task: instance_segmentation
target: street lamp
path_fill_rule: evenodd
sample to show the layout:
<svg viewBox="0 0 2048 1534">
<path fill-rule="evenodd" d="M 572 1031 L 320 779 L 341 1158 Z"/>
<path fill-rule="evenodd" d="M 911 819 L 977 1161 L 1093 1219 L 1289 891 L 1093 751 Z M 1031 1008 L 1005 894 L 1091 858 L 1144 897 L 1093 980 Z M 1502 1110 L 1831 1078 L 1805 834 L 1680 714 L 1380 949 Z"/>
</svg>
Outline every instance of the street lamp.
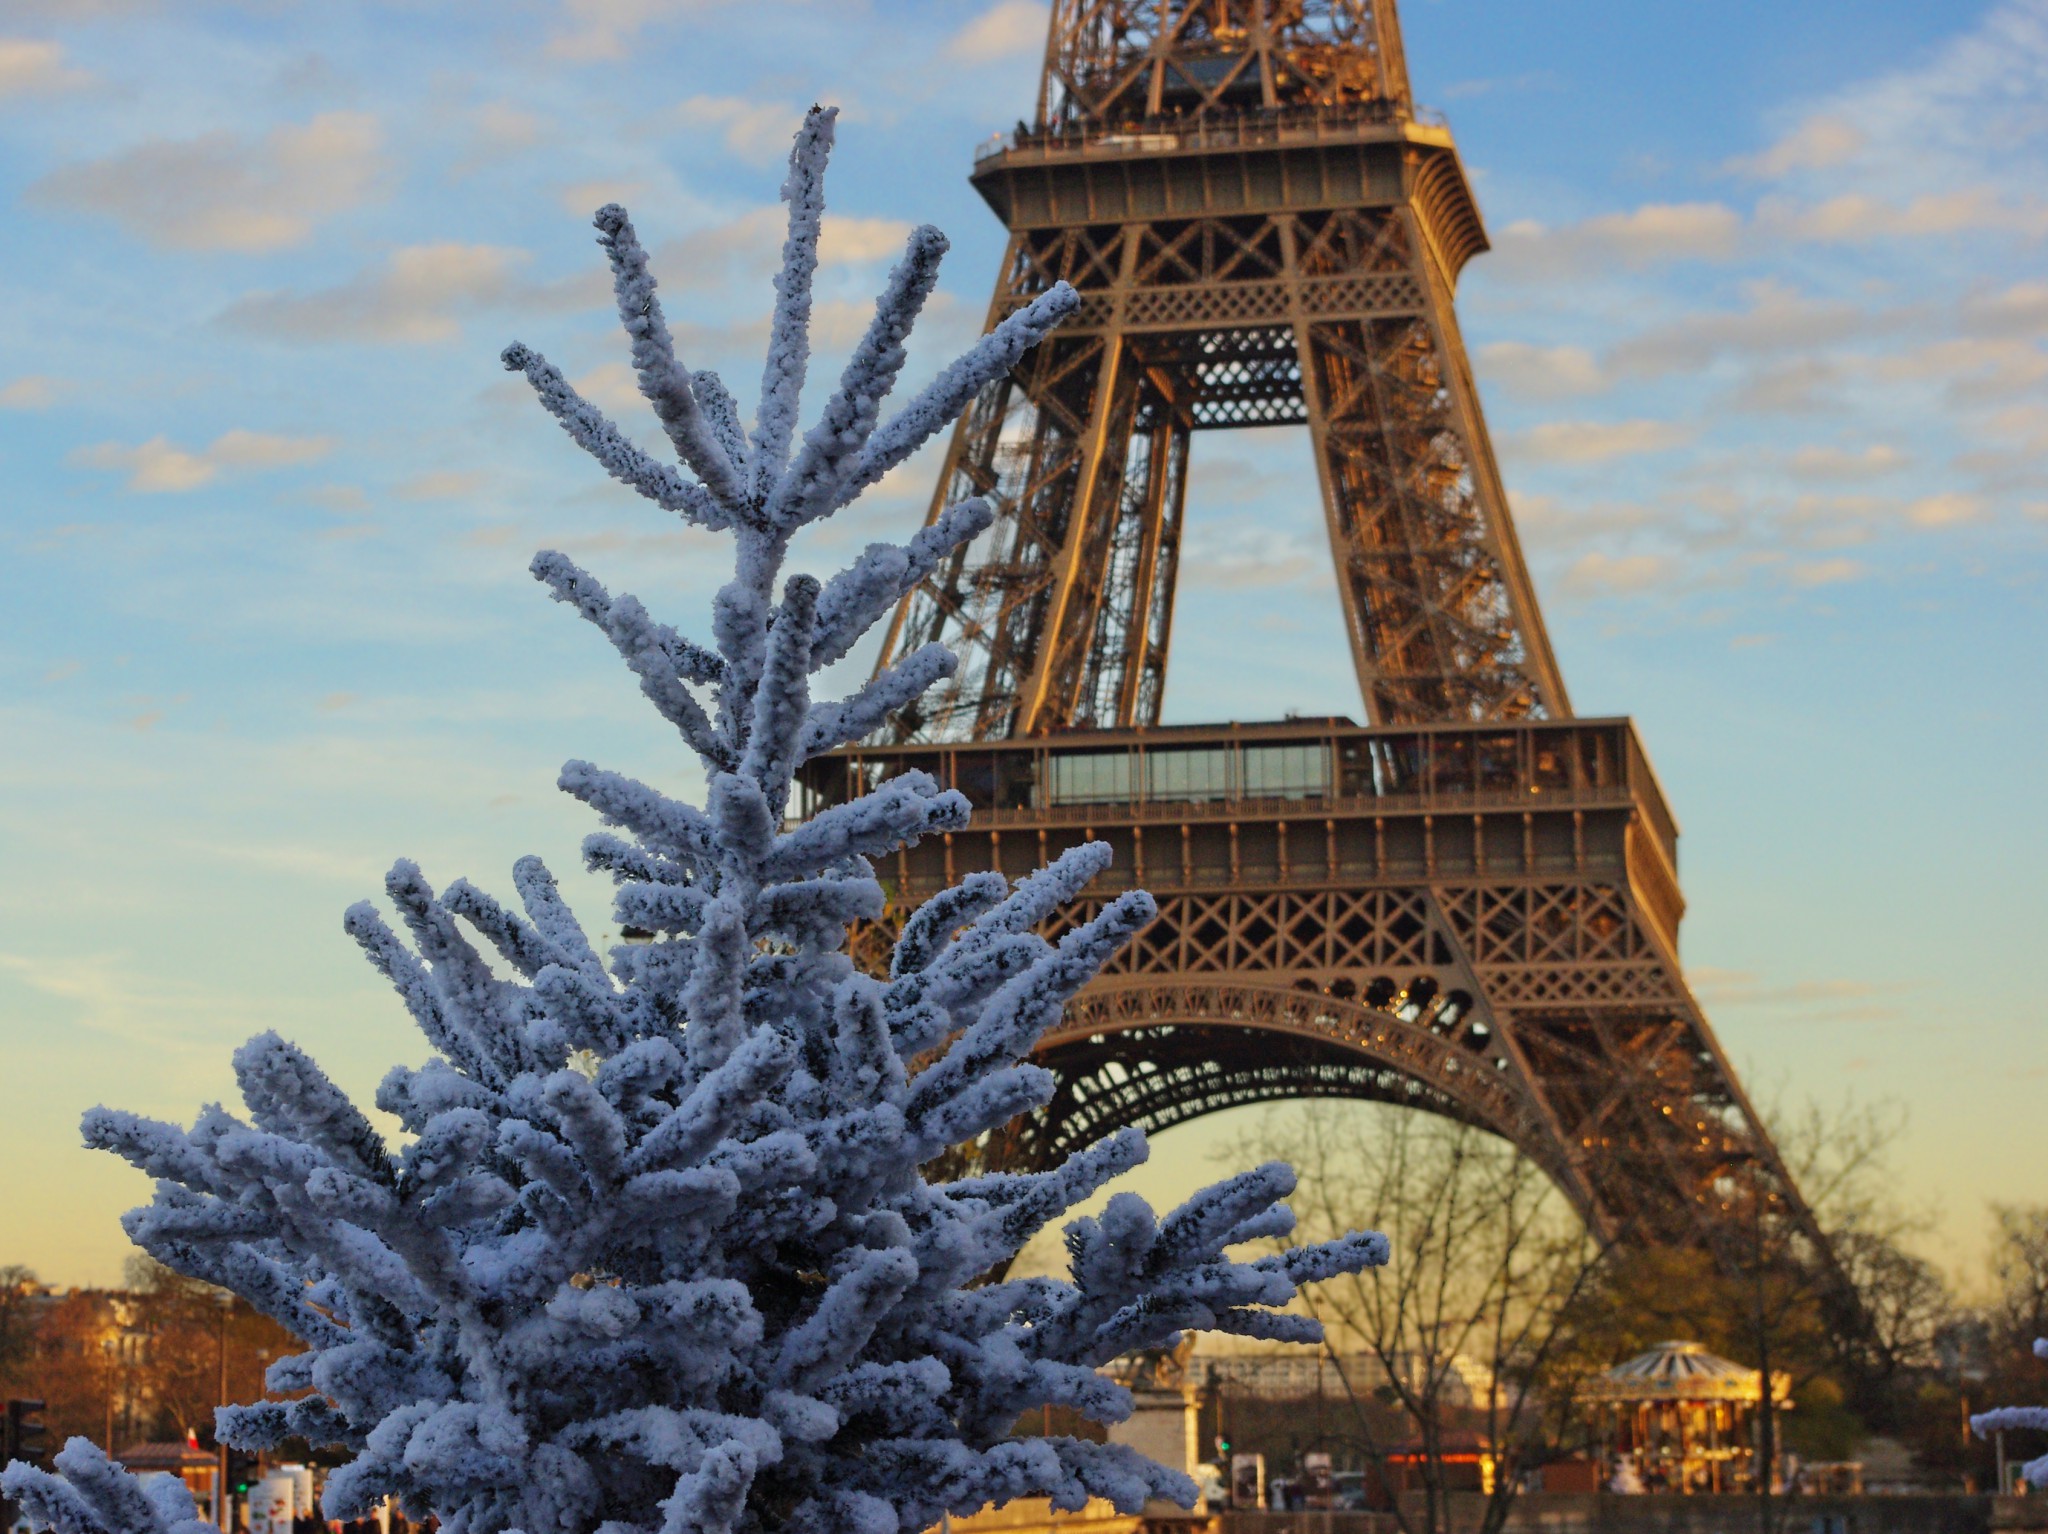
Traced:
<svg viewBox="0 0 2048 1534">
<path fill-rule="evenodd" d="M 221 1436 L 216 1415 L 214 1435 L 216 1440 L 215 1493 L 215 1512 L 217 1527 L 226 1532 L 231 1526 L 228 1490 L 228 1448 Z M 224 1290 L 215 1290 L 213 1296 L 218 1308 L 218 1360 L 217 1407 L 227 1406 L 227 1323 L 234 1302 L 232 1294 Z"/>
<path fill-rule="evenodd" d="M 103 1359 L 102 1375 L 105 1386 L 105 1433 L 107 1457 L 111 1460 L 116 1456 L 114 1437 L 114 1421 L 116 1390 L 116 1371 L 119 1367 L 120 1345 L 118 1336 L 103 1335 L 99 1340 Z"/>
</svg>

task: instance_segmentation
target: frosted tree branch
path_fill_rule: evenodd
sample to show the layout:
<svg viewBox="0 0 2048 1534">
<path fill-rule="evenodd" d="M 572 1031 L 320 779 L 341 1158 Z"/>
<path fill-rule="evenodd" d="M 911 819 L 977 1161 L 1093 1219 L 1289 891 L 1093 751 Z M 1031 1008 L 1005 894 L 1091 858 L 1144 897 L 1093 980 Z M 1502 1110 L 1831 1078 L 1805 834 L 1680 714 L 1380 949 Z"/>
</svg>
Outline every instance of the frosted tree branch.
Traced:
<svg viewBox="0 0 2048 1534">
<path fill-rule="evenodd" d="M 1003 376 L 1080 305 L 1077 292 L 1063 280 L 1000 323 L 973 348 L 949 366 L 901 412 L 875 432 L 842 484 L 839 504 L 845 504 L 907 458 L 935 434 L 949 426 L 985 384 Z"/>
<path fill-rule="evenodd" d="M 776 297 L 753 439 L 753 491 L 762 500 L 784 475 L 808 364 L 812 282 L 817 265 L 823 215 L 823 172 L 834 138 L 837 108 L 811 107 L 795 139 L 781 195 L 789 210 L 781 267 L 775 280 Z"/>
<path fill-rule="evenodd" d="M 731 526 L 730 514 L 703 485 L 691 484 L 674 468 L 660 463 L 633 445 L 595 406 L 586 401 L 554 366 L 522 344 L 514 343 L 501 354 L 506 370 L 525 374 L 541 402 L 579 446 L 591 455 L 615 479 L 668 510 L 679 512 L 695 524 L 716 530 Z"/>
<path fill-rule="evenodd" d="M 643 395 L 648 399 L 678 453 L 722 507 L 737 515 L 745 508 L 744 456 L 735 458 L 710 417 L 699 404 L 691 374 L 677 361 L 644 250 L 623 207 L 609 203 L 593 217 L 614 272 L 616 302 L 622 324 L 632 340 L 632 362 Z"/>
<path fill-rule="evenodd" d="M 936 281 L 947 242 L 938 229 L 925 225 L 912 233 L 904 260 L 892 274 L 877 304 L 875 317 L 850 358 L 839 387 L 810 433 L 768 511 L 771 522 L 792 529 L 834 509 L 849 466 L 869 441 L 883 399 L 890 392 L 906 358 L 904 343 Z"/>
<path fill-rule="evenodd" d="M 1315 1324 L 1281 1312 L 1300 1284 L 1386 1260 L 1383 1240 L 1366 1234 L 1240 1264 L 1229 1247 L 1288 1229 L 1286 1168 L 1263 1167 L 1208 1190 L 1162 1220 L 1129 1193 L 1065 1227 L 1073 1278 L 987 1282 L 1030 1238 L 1145 1157 L 1144 1136 L 1125 1131 L 1044 1172 L 929 1183 L 932 1158 L 1047 1103 L 1055 1082 L 1032 1054 L 1066 1003 L 1153 916 L 1150 896 L 1131 891 L 1051 944 L 1038 931 L 1107 864 L 1107 844 L 1085 843 L 1018 884 L 976 873 L 908 918 L 886 980 L 854 969 L 847 930 L 885 910 L 872 862 L 970 822 L 965 796 L 912 772 L 790 828 L 783 818 L 804 759 L 862 737 L 953 671 L 950 653 L 921 648 L 841 700 L 813 700 L 812 682 L 993 515 L 978 498 L 947 509 L 902 546 L 875 545 L 828 582 L 783 572 L 791 534 L 859 494 L 1011 367 L 1075 302 L 1061 287 L 1006 321 L 885 425 L 875 425 L 945 245 L 934 230 L 916 232 L 822 415 L 792 458 L 833 113 L 814 110 L 799 135 L 784 190 L 790 225 L 752 443 L 724 385 L 678 361 L 644 252 L 623 209 L 598 214 L 638 378 L 684 467 L 656 462 L 525 347 L 504 354 L 574 440 L 616 478 L 699 526 L 734 532 L 734 572 L 713 603 L 709 644 L 691 641 L 557 552 L 536 556 L 534 575 L 605 636 L 703 771 L 702 806 L 579 759 L 564 764 L 558 785 L 603 820 L 582 851 L 615 885 L 611 920 L 646 937 L 600 954 L 539 859 L 515 865 L 516 908 L 459 879 L 439 889 L 406 860 L 343 923 L 419 1027 L 433 1058 L 389 1072 L 375 1097 L 404 1133 L 388 1141 L 296 1044 L 267 1032 L 234 1056 L 244 1113 L 207 1107 L 189 1128 L 96 1108 L 84 1134 L 157 1180 L 155 1199 L 123 1222 L 137 1243 L 177 1270 L 233 1289 L 295 1332 L 305 1349 L 272 1365 L 270 1386 L 302 1397 L 222 1410 L 223 1440 L 259 1448 L 296 1436 L 349 1451 L 324 1493 L 329 1518 L 358 1517 L 391 1495 L 453 1534 L 766 1534 L 815 1529 L 904 1534 L 1023 1495 L 1073 1510 L 1100 1496 L 1133 1513 L 1151 1496 L 1193 1497 L 1187 1478 L 1113 1444 L 1008 1436 L 1017 1416 L 1055 1403 L 1108 1423 L 1130 1413 L 1129 1393 L 1095 1370 L 1122 1351 L 1168 1344 L 1185 1327 L 1306 1340 Z M 75 1439 L 48 1473 L 14 1465 L 4 1483 L 35 1525 L 65 1534 L 203 1534 L 176 1482 L 138 1483 Z"/>
</svg>

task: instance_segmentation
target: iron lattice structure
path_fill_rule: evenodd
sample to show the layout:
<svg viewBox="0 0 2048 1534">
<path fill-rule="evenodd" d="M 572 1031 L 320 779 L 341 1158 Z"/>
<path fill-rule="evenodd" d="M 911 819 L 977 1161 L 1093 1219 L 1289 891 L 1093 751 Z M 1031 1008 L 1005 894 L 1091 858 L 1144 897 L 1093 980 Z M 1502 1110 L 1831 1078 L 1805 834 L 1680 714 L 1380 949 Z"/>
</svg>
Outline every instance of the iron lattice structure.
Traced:
<svg viewBox="0 0 2048 1534">
<path fill-rule="evenodd" d="M 1513 1140 L 1549 1169 L 1597 1231 L 1632 1241 L 1738 1246 L 1755 1190 L 1826 1250 L 1678 967 L 1677 830 L 1628 722 L 1574 720 L 1513 527 L 1452 305 L 1459 272 L 1488 242 L 1448 129 L 1413 112 L 1393 0 L 1056 0 L 1035 124 L 982 150 L 972 180 L 1011 232 L 988 324 L 1063 279 L 1082 294 L 1076 317 L 971 405 L 955 430 L 932 510 L 984 493 L 1000 507 L 996 528 L 907 597 L 891 626 L 882 663 L 934 640 L 961 654 L 960 672 L 881 742 L 812 763 L 805 790 L 816 807 L 915 766 L 967 792 L 978 828 L 898 858 L 897 898 L 910 903 L 980 866 L 1020 875 L 1077 839 L 1113 841 L 1118 881 L 1154 891 L 1162 916 L 1076 1004 L 1040 1053 L 1062 1081 L 1058 1098 L 997 1154 L 1037 1165 L 1124 1124 L 1157 1129 L 1243 1102 L 1323 1094 L 1408 1103 L 1471 1121 Z M 1159 727 L 1193 434 L 1289 422 L 1308 428 L 1367 726 L 1343 720 L 1203 728 Z"/>
</svg>

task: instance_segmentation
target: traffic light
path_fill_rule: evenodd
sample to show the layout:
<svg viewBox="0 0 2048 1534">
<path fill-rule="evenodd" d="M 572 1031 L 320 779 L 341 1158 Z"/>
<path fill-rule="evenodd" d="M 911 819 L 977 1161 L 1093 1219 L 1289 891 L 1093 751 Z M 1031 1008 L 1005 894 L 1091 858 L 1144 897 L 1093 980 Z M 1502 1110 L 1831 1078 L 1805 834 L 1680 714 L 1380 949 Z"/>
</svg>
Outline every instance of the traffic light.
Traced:
<svg viewBox="0 0 2048 1534">
<path fill-rule="evenodd" d="M 226 1461 L 226 1481 L 230 1494 L 245 1497 L 260 1475 L 258 1457 L 254 1453 L 228 1446 Z"/>
<path fill-rule="evenodd" d="M 1214 1440 L 1216 1456 L 1219 1462 L 1227 1461 L 1232 1449 L 1231 1441 L 1225 1436 L 1219 1433 Z"/>
<path fill-rule="evenodd" d="M 47 1428 L 39 1417 L 46 1407 L 42 1399 L 11 1399 L 6 1402 L 5 1457 L 8 1461 L 18 1460 L 40 1465 L 47 1453 Z"/>
</svg>

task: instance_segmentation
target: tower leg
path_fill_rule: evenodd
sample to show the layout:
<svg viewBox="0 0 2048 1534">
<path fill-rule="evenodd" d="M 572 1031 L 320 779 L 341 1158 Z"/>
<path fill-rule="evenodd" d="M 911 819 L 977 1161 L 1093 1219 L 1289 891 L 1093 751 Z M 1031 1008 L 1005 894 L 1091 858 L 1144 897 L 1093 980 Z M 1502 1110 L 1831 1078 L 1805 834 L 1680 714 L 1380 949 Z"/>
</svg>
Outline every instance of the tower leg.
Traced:
<svg viewBox="0 0 2048 1534">
<path fill-rule="evenodd" d="M 1127 353 L 1123 336 L 1112 332 L 1103 337 L 1101 360 L 1083 440 L 1075 492 L 1065 505 L 1057 552 L 1048 570 L 1033 667 L 1017 701 L 1017 731 L 1029 735 L 1070 716 L 1108 572 L 1105 567 L 1114 534 L 1136 400 L 1135 379 L 1120 365 Z"/>
<path fill-rule="evenodd" d="M 1190 432 L 1185 413 L 1163 407 L 1148 439 L 1147 474 L 1133 529 L 1137 546 L 1127 592 L 1123 625 L 1128 637 L 1123 645 L 1096 643 L 1095 654 L 1122 653 L 1123 659 L 1114 716 L 1122 726 L 1157 724 L 1163 694 L 1182 531 Z"/>
<path fill-rule="evenodd" d="M 1568 714 L 1564 691 L 1540 627 L 1518 547 L 1505 550 L 1495 532 L 1510 521 L 1459 337 L 1449 325 L 1450 301 L 1413 218 L 1398 209 L 1300 217 L 1286 226 L 1284 248 L 1301 382 L 1351 650 L 1369 717 L 1376 724 Z M 1398 271 L 1412 306 L 1406 312 L 1315 304 L 1333 275 L 1385 279 Z"/>
</svg>

